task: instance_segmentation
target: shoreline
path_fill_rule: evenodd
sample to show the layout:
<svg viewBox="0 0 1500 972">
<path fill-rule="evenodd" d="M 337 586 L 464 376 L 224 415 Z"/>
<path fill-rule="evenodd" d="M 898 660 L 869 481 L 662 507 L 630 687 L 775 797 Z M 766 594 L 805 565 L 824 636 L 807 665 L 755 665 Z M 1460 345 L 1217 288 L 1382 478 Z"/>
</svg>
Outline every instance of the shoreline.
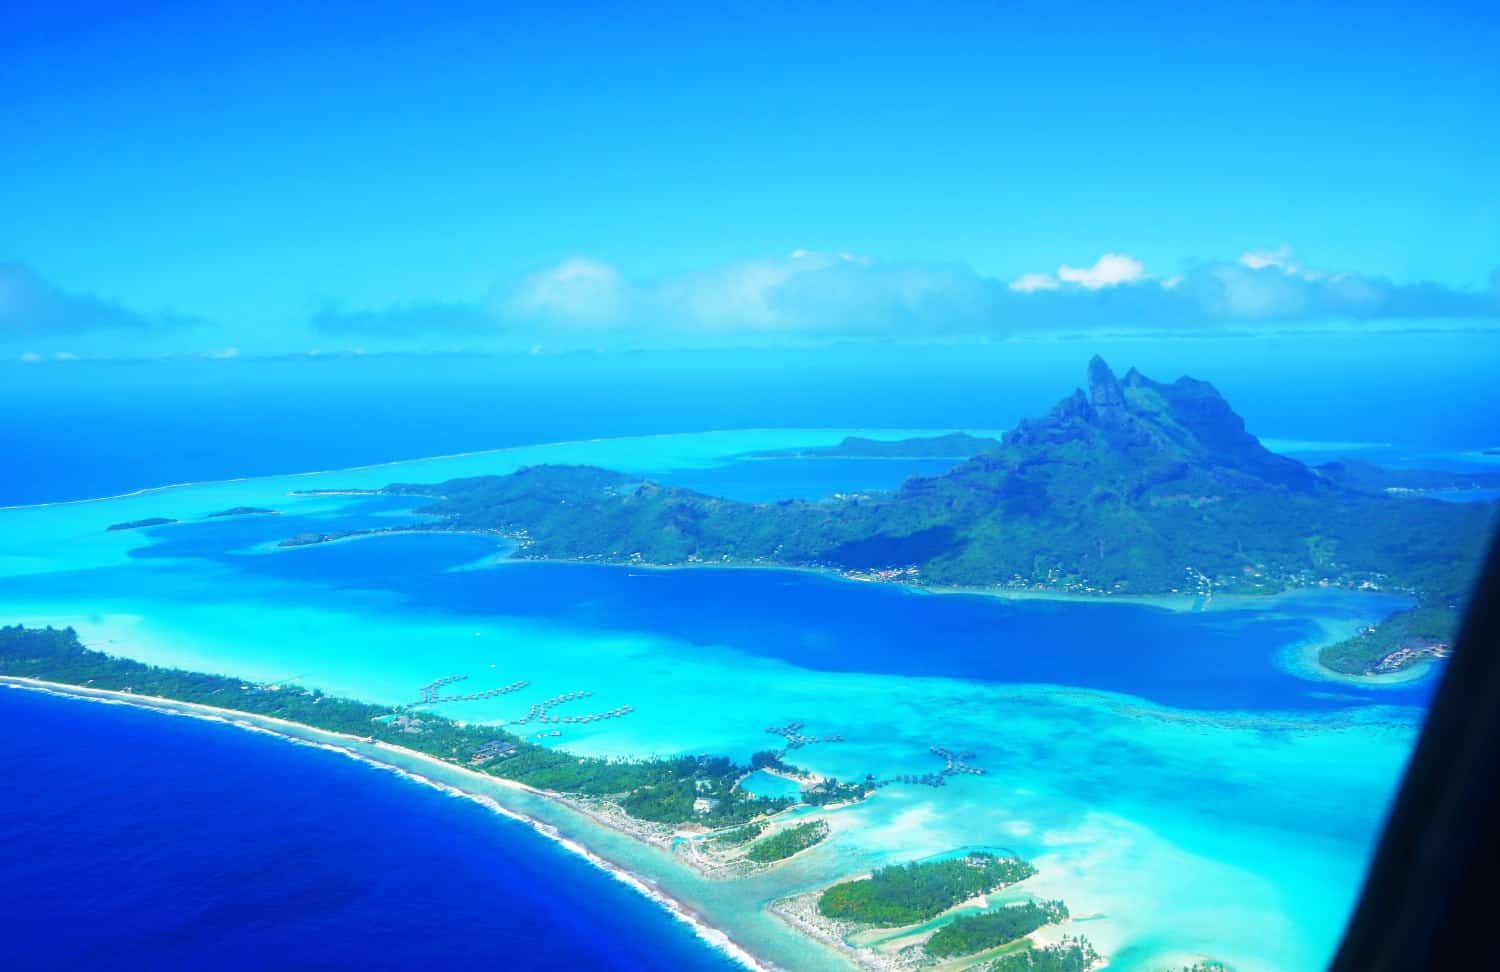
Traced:
<svg viewBox="0 0 1500 972">
<path fill-rule="evenodd" d="M 354 540 L 409 534 L 498 537 L 512 544 L 505 561 L 560 566 L 589 566 L 618 568 L 651 572 L 702 570 L 775 571 L 809 575 L 850 583 L 885 586 L 909 594 L 988 597 L 1002 600 L 1097 604 L 1118 604 L 1158 608 L 1180 614 L 1209 610 L 1216 601 L 1229 607 L 1267 604 L 1281 598 L 1334 589 L 1317 585 L 1287 588 L 1263 594 L 1226 593 L 1210 596 L 1191 594 L 1130 594 L 1092 593 L 1040 588 L 1011 588 L 999 586 L 965 586 L 877 579 L 832 567 L 756 562 L 719 562 L 661 563 L 600 558 L 567 558 L 526 555 L 515 537 L 493 528 L 449 528 L 437 524 L 407 528 L 378 528 L 288 545 L 267 541 L 267 550 L 292 550 Z M 1408 597 L 1402 592 L 1375 590 L 1366 593 L 1389 596 Z M 365 492 L 348 491 L 347 495 L 386 495 L 377 490 Z M 1361 593 L 1357 588 L 1336 588 L 1349 593 Z"/>
<path fill-rule="evenodd" d="M 612 860 L 549 823 L 507 805 L 490 794 L 451 783 L 356 749 L 355 745 L 379 752 L 391 751 L 420 765 L 428 765 L 507 790 L 521 791 L 581 816 L 637 842 L 670 852 L 671 835 L 662 844 L 605 819 L 564 796 L 500 777 L 494 777 L 406 748 L 273 717 L 160 697 L 93 688 L 10 675 L 0 675 L 0 688 L 35 692 L 78 701 L 131 706 L 154 713 L 197 719 L 273 736 L 287 743 L 324 749 L 448 794 L 467 799 L 499 815 L 522 824 L 657 904 L 675 920 L 688 925 L 702 942 L 753 972 L 783 972 L 782 967 L 755 954 L 706 916 L 660 888 L 655 881 Z"/>
<path fill-rule="evenodd" d="M 913 595 L 985 597 L 1018 602 L 1030 601 L 1152 607 L 1176 613 L 1191 613 L 1211 610 L 1216 606 L 1226 609 L 1267 606 L 1285 599 L 1332 591 L 1350 594 L 1364 594 L 1412 600 L 1412 595 L 1402 591 L 1361 589 L 1352 587 L 1335 587 L 1312 584 L 1263 593 L 1175 594 L 1133 594 L 1091 593 L 1041 588 L 1011 588 L 999 586 L 969 586 L 875 579 L 831 567 L 768 563 L 738 563 L 704 562 L 664 564 L 603 559 L 570 559 L 512 555 L 503 558 L 513 562 L 571 566 L 602 566 L 656 572 L 699 570 L 762 570 L 807 574 L 843 582 L 888 587 Z M 462 535 L 511 537 L 479 530 L 456 529 L 427 531 Z"/>
<path fill-rule="evenodd" d="M 860 949 L 846 943 L 833 925 L 816 917 L 816 897 L 822 892 L 818 890 L 777 900 L 767 905 L 766 910 L 787 927 L 827 949 L 836 952 L 854 964 L 856 968 L 873 972 L 889 972 L 896 967 L 886 963 L 878 963 L 878 953 L 872 949 Z"/>
<path fill-rule="evenodd" d="M 597 566 L 656 572 L 708 570 L 775 571 L 810 575 L 844 582 L 886 586 L 909 594 L 979 596 L 1018 601 L 1043 601 L 1146 606 L 1182 613 L 1205 609 L 1211 601 L 1199 595 L 1177 594 L 1099 594 L 1045 589 L 949 585 L 877 579 L 831 567 L 757 562 L 717 562 L 661 563 L 600 558 L 566 558 L 526 555 L 516 538 L 497 529 L 450 528 L 435 524 L 408 528 L 379 528 L 292 544 L 266 542 L 269 550 L 291 550 L 356 540 L 408 534 L 430 534 L 460 536 L 499 537 L 511 544 L 510 553 L 502 559 L 514 562 L 567 566 Z M 1266 595 L 1219 595 L 1219 600 L 1257 602 L 1315 588 L 1291 588 Z M 386 496 L 381 490 L 357 491 L 327 491 L 316 495 Z"/>
</svg>

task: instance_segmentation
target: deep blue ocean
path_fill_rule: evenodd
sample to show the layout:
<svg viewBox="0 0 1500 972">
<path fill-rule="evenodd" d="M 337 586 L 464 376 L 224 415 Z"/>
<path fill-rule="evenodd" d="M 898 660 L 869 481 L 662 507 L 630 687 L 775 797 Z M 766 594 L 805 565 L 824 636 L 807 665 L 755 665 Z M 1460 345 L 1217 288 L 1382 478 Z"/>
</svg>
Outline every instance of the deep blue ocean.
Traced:
<svg viewBox="0 0 1500 972">
<path fill-rule="evenodd" d="M 720 970 L 738 968 L 649 900 L 518 823 L 469 802 L 325 751 L 194 719 L 4 689 L 0 704 L 0 884 L 0 969 L 296 969 L 475 968 Z"/>
</svg>

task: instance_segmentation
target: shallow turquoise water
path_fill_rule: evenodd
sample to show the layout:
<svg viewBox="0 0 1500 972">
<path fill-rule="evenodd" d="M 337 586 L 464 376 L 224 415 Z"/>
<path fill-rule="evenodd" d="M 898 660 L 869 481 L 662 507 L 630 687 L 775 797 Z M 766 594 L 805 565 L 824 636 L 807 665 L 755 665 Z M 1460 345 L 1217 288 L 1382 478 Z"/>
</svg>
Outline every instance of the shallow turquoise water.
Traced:
<svg viewBox="0 0 1500 972">
<path fill-rule="evenodd" d="M 786 798 L 795 799 L 800 791 L 800 786 L 796 781 L 770 774 L 763 771 L 757 771 L 750 774 L 740 782 L 741 788 L 757 796 L 771 798 Z"/>
<path fill-rule="evenodd" d="M 567 727 L 556 742 L 578 752 L 627 755 L 713 751 L 741 757 L 775 743 L 765 728 L 794 719 L 846 741 L 798 749 L 794 762 L 839 778 L 924 773 L 938 768 L 929 746 L 969 750 L 986 775 L 956 778 L 942 789 L 893 785 L 862 805 L 833 812 L 835 838 L 782 870 L 737 885 L 698 881 L 670 863 L 626 848 L 636 867 L 659 870 L 674 892 L 771 953 L 790 947 L 756 910 L 765 900 L 879 865 L 977 845 L 1009 847 L 1038 861 L 1031 892 L 1065 898 L 1088 935 L 1124 969 L 1182 952 L 1211 954 L 1244 969 L 1316 969 L 1333 948 L 1427 697 L 1424 682 L 1375 689 L 1310 678 L 1298 649 L 1393 610 L 1391 598 L 1322 593 L 1180 613 L 1153 607 L 925 595 L 780 571 L 659 571 L 496 562 L 500 549 L 474 537 L 401 536 L 282 551 L 266 543 L 315 523 L 388 522 L 402 505 L 347 496 L 288 497 L 287 490 L 370 486 L 497 472 L 540 461 L 593 462 L 703 484 L 744 479 L 737 453 L 835 442 L 847 432 L 786 430 L 636 438 L 520 449 L 324 474 L 184 487 L 103 501 L 0 511 L 0 617 L 76 625 L 92 645 L 147 660 L 305 684 L 387 702 L 413 701 L 416 687 L 442 674 L 467 673 L 474 689 L 528 679 L 528 690 L 499 699 L 444 707 L 456 719 L 504 721 L 556 692 L 590 688 L 589 711 L 634 705 L 627 718 Z M 797 491 L 839 487 L 836 465 L 787 472 Z M 108 524 L 154 515 L 193 521 L 163 529 L 105 533 Z M 202 520 L 206 513 L 236 505 L 274 506 L 278 518 Z"/>
</svg>

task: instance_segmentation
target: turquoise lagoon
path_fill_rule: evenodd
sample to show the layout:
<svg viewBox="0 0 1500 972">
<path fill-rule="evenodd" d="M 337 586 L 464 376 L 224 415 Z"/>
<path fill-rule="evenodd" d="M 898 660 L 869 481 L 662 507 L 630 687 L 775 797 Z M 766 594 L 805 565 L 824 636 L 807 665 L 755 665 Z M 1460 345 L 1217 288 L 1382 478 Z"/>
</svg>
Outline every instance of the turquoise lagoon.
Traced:
<svg viewBox="0 0 1500 972">
<path fill-rule="evenodd" d="M 790 571 L 644 568 L 510 562 L 488 538 L 410 534 L 280 550 L 274 541 L 297 531 L 394 522 L 408 516 L 409 502 L 353 496 L 289 496 L 291 490 L 358 488 L 505 471 L 536 462 L 590 462 L 752 499 L 887 487 L 931 462 L 747 460 L 746 453 L 835 443 L 846 434 L 909 436 L 909 430 L 755 430 L 564 443 L 295 476 L 179 486 L 102 500 L 0 510 L 0 618 L 74 625 L 92 646 L 148 661 L 305 685 L 387 703 L 414 701 L 421 683 L 462 672 L 474 690 L 527 679 L 528 689 L 496 699 L 446 705 L 445 714 L 468 721 L 509 721 L 541 698 L 581 688 L 595 693 L 577 712 L 634 706 L 631 716 L 573 727 L 537 741 L 583 753 L 625 756 L 708 752 L 743 757 L 779 742 L 765 730 L 793 719 L 845 740 L 795 750 L 793 761 L 837 778 L 922 774 L 941 767 L 929 747 L 969 750 L 986 775 L 953 778 L 945 788 L 892 785 L 862 804 L 829 813 L 835 837 L 781 869 L 740 882 L 704 880 L 669 857 L 546 801 L 492 785 L 495 800 L 542 820 L 669 893 L 769 961 L 792 968 L 838 968 L 841 960 L 800 940 L 762 909 L 766 902 L 879 866 L 974 846 L 1011 848 L 1041 869 L 1024 891 L 1066 899 L 1082 931 L 1121 969 L 1154 969 L 1182 956 L 1212 955 L 1242 970 L 1316 970 L 1334 948 L 1430 693 L 1431 673 L 1384 686 L 1320 678 L 1305 661 L 1308 648 L 1395 609 L 1396 598 L 1326 591 L 1210 605 L 1072 602 L 917 592 Z M 157 529 L 105 532 L 109 524 L 158 515 L 183 521 Z M 208 519 L 207 514 L 241 504 L 274 508 L 281 515 Z"/>
</svg>

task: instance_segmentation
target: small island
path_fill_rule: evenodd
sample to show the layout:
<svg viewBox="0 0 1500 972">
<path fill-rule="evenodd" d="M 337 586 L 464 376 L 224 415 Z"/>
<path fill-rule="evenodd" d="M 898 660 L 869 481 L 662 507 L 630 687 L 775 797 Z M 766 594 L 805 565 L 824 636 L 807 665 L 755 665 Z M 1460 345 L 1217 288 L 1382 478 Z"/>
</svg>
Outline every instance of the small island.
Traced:
<svg viewBox="0 0 1500 972">
<path fill-rule="evenodd" d="M 1012 905 L 974 915 L 961 916 L 942 926 L 924 945 L 925 952 L 936 958 L 949 958 L 972 954 L 1015 942 L 1046 925 L 1063 922 L 1069 918 L 1068 909 L 1062 901 L 1053 900 Z"/>
<path fill-rule="evenodd" d="M 1041 946 L 1030 939 L 1041 928 L 1068 923 L 1071 916 L 1063 901 L 1020 898 L 996 902 L 987 896 L 1004 890 L 1009 897 L 1025 893 L 1007 890 L 1035 875 L 1037 868 L 1023 859 L 981 851 L 970 851 L 935 860 L 883 867 L 870 875 L 772 903 L 771 912 L 799 930 L 842 951 L 859 967 L 912 970 L 933 967 L 1004 972 L 1037 969 L 1085 972 L 1102 960 L 1086 938 L 1065 936 L 1056 944 Z"/>
<path fill-rule="evenodd" d="M 379 535 L 384 532 L 396 532 L 396 528 L 387 528 L 383 530 L 357 529 L 323 532 L 305 532 L 281 539 L 276 545 L 282 548 L 291 548 L 324 544 L 340 540 Z"/>
<path fill-rule="evenodd" d="M 123 522 L 110 525 L 106 528 L 106 532 L 111 532 L 133 530 L 173 524 L 180 521 L 172 518 L 160 517 L 151 517 L 137 520 Z"/>
<path fill-rule="evenodd" d="M 1037 872 L 1030 863 L 1015 857 L 1000 857 L 984 852 L 974 852 L 963 856 L 940 861 L 892 866 L 877 871 L 868 878 L 836 884 L 823 892 L 818 900 L 818 910 L 824 917 L 853 921 L 878 927 L 898 927 L 926 921 L 965 901 L 1031 877 Z"/>
<path fill-rule="evenodd" d="M 784 829 L 751 845 L 746 854 L 747 859 L 755 863 L 766 864 L 784 860 L 825 840 L 832 831 L 824 820 L 814 820 Z"/>
<path fill-rule="evenodd" d="M 239 506 L 207 514 L 209 518 L 215 518 L 257 515 L 278 515 L 278 511 L 273 509 L 249 506 Z"/>
<path fill-rule="evenodd" d="M 1028 947 L 1022 951 L 1004 956 L 981 968 L 982 972 L 1087 972 L 1098 964 L 1102 958 L 1084 937 L 1066 938 L 1058 944 L 1042 947 Z"/>
</svg>

